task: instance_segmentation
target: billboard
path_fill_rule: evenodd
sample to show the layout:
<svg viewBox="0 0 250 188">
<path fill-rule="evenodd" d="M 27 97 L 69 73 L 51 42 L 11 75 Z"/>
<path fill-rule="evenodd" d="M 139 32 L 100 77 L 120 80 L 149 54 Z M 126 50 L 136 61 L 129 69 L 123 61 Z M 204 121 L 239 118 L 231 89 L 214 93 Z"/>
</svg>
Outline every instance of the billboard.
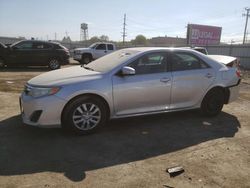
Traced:
<svg viewBox="0 0 250 188">
<path fill-rule="evenodd" d="M 187 32 L 187 39 L 188 45 L 198 45 L 202 46 L 209 45 L 215 45 L 220 43 L 221 34 L 222 30 L 222 27 L 209 26 L 205 25 L 189 24 L 188 23 Z"/>
</svg>

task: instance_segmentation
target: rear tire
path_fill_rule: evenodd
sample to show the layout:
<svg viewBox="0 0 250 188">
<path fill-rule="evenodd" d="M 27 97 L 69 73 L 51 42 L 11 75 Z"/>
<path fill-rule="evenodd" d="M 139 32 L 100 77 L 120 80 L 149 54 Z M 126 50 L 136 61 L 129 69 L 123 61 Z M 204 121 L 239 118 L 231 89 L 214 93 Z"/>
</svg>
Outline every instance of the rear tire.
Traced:
<svg viewBox="0 0 250 188">
<path fill-rule="evenodd" d="M 87 54 L 83 54 L 80 62 L 82 64 L 87 64 L 91 62 L 93 58 L 92 57 L 91 55 Z"/>
<path fill-rule="evenodd" d="M 106 106 L 103 101 L 97 98 L 88 96 L 83 96 L 78 98 L 77 98 L 69 103 L 65 108 L 62 115 L 62 127 L 64 130 L 71 131 L 78 134 L 83 135 L 89 134 L 94 132 L 100 128 L 100 127 L 104 126 L 107 120 L 107 111 Z"/>
<path fill-rule="evenodd" d="M 52 70 L 54 70 L 59 69 L 61 65 L 60 64 L 59 60 L 55 58 L 51 58 L 53 59 L 50 59 L 48 63 L 48 67 Z"/>
<path fill-rule="evenodd" d="M 201 106 L 201 112 L 203 115 L 211 117 L 214 116 L 218 115 L 221 111 L 223 107 L 224 103 L 224 93 L 222 89 L 215 88 L 215 89 L 210 90 L 206 95 L 203 100 Z"/>
</svg>

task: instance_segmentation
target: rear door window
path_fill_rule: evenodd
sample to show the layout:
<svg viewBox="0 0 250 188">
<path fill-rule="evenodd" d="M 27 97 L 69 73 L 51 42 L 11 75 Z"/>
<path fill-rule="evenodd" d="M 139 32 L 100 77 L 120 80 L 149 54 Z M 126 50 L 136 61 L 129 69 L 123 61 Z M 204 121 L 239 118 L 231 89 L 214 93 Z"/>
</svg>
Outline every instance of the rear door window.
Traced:
<svg viewBox="0 0 250 188">
<path fill-rule="evenodd" d="M 33 44 L 33 49 L 38 49 L 36 50 L 43 49 L 49 49 L 53 47 L 49 44 L 36 42 Z"/>
<path fill-rule="evenodd" d="M 112 44 L 108 44 L 107 47 L 108 45 L 108 50 L 114 50 L 114 48 Z"/>
<path fill-rule="evenodd" d="M 19 43 L 13 47 L 17 48 L 15 49 L 27 50 L 28 49 L 32 49 L 33 43 L 31 42 L 23 42 Z"/>
</svg>

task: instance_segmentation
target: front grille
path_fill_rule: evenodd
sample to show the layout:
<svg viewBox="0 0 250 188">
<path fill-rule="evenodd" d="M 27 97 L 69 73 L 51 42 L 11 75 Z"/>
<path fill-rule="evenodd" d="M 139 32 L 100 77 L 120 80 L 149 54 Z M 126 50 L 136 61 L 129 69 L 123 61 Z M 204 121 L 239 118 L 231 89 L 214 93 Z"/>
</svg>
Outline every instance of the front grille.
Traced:
<svg viewBox="0 0 250 188">
<path fill-rule="evenodd" d="M 75 49 L 74 54 L 77 55 L 81 54 L 81 51 L 77 50 L 76 51 Z"/>
</svg>

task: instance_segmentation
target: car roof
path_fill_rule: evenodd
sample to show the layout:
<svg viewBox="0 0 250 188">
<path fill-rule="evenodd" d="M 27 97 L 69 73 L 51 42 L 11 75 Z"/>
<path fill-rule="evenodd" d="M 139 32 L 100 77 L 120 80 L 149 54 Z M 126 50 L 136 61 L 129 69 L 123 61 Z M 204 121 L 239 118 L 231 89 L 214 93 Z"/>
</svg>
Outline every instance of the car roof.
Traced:
<svg viewBox="0 0 250 188">
<path fill-rule="evenodd" d="M 107 42 L 96 42 L 92 44 L 110 44 L 115 45 L 113 43 Z"/>
<path fill-rule="evenodd" d="M 135 47 L 133 48 L 126 48 L 126 50 L 131 50 L 141 52 L 156 51 L 172 51 L 187 52 L 197 52 L 195 51 L 194 50 L 190 48 L 186 48 L 172 47 Z"/>
<path fill-rule="evenodd" d="M 60 43 L 55 42 L 51 41 L 47 41 L 37 40 L 23 40 L 19 42 L 38 42 L 50 44 L 54 44 L 59 45 Z"/>
</svg>

